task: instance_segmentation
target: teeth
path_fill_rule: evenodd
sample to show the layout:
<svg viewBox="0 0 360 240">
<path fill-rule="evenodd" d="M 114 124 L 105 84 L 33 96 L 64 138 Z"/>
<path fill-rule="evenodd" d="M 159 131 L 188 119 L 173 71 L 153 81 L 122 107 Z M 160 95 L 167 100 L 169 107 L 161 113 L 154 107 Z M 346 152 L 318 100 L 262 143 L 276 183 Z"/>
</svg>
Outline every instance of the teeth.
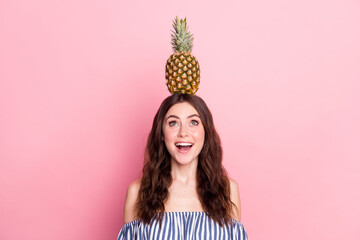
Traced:
<svg viewBox="0 0 360 240">
<path fill-rule="evenodd" d="M 177 143 L 174 145 L 179 146 L 191 146 L 194 144 L 188 143 Z"/>
</svg>

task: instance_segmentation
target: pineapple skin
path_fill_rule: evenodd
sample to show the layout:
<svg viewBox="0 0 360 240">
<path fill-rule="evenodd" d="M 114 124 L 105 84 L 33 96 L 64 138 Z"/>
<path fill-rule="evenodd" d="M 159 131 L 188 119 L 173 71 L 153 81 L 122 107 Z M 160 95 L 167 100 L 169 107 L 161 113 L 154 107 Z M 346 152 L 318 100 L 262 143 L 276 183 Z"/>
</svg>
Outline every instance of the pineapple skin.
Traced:
<svg viewBox="0 0 360 240">
<path fill-rule="evenodd" d="M 169 91 L 173 94 L 179 93 L 184 94 L 195 94 L 198 89 L 200 81 L 200 69 L 199 64 L 196 58 L 188 52 L 176 52 L 169 57 L 167 61 L 166 68 L 166 76 L 167 81 L 166 85 L 167 85 Z"/>
</svg>

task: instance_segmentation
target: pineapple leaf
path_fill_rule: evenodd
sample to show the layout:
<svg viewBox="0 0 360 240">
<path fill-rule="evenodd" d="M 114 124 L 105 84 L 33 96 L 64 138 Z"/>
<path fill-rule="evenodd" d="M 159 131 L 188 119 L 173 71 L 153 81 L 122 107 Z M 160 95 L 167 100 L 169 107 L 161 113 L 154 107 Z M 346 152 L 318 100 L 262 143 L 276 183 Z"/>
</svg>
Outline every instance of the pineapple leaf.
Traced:
<svg viewBox="0 0 360 240">
<path fill-rule="evenodd" d="M 172 41 L 171 41 L 173 48 L 174 52 L 178 52 L 180 51 L 187 52 L 191 52 L 193 45 L 193 41 L 194 39 L 192 34 L 190 34 L 186 21 L 186 18 L 182 19 L 179 19 L 176 15 L 176 17 L 173 21 L 173 26 L 174 30 L 170 31 L 172 32 L 171 37 Z"/>
</svg>

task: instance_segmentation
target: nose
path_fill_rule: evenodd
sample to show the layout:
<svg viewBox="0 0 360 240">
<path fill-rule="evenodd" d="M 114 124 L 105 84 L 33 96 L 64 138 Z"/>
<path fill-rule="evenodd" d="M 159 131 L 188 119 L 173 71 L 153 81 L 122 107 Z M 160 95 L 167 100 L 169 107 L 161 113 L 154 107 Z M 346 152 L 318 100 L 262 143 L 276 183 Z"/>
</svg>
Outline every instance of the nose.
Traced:
<svg viewBox="0 0 360 240">
<path fill-rule="evenodd" d="M 180 137 L 184 137 L 188 135 L 188 130 L 186 126 L 182 125 L 181 125 L 179 129 L 178 136 Z"/>
</svg>

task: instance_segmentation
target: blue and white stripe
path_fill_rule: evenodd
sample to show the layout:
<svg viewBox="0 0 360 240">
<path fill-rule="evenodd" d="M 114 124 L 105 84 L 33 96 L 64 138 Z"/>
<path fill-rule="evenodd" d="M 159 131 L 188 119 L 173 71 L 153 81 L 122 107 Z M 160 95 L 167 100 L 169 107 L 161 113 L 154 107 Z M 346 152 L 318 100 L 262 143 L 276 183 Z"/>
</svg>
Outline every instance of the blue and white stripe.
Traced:
<svg viewBox="0 0 360 240">
<path fill-rule="evenodd" d="M 171 239 L 186 240 L 231 240 L 229 239 L 238 240 L 248 240 L 247 234 L 241 222 L 233 219 L 231 225 L 222 227 L 208 216 L 205 212 L 165 212 L 162 220 L 161 229 L 158 222 L 153 219 L 150 224 L 145 224 L 139 220 L 133 221 L 124 225 L 119 234 L 117 240 L 167 240 Z"/>
</svg>

